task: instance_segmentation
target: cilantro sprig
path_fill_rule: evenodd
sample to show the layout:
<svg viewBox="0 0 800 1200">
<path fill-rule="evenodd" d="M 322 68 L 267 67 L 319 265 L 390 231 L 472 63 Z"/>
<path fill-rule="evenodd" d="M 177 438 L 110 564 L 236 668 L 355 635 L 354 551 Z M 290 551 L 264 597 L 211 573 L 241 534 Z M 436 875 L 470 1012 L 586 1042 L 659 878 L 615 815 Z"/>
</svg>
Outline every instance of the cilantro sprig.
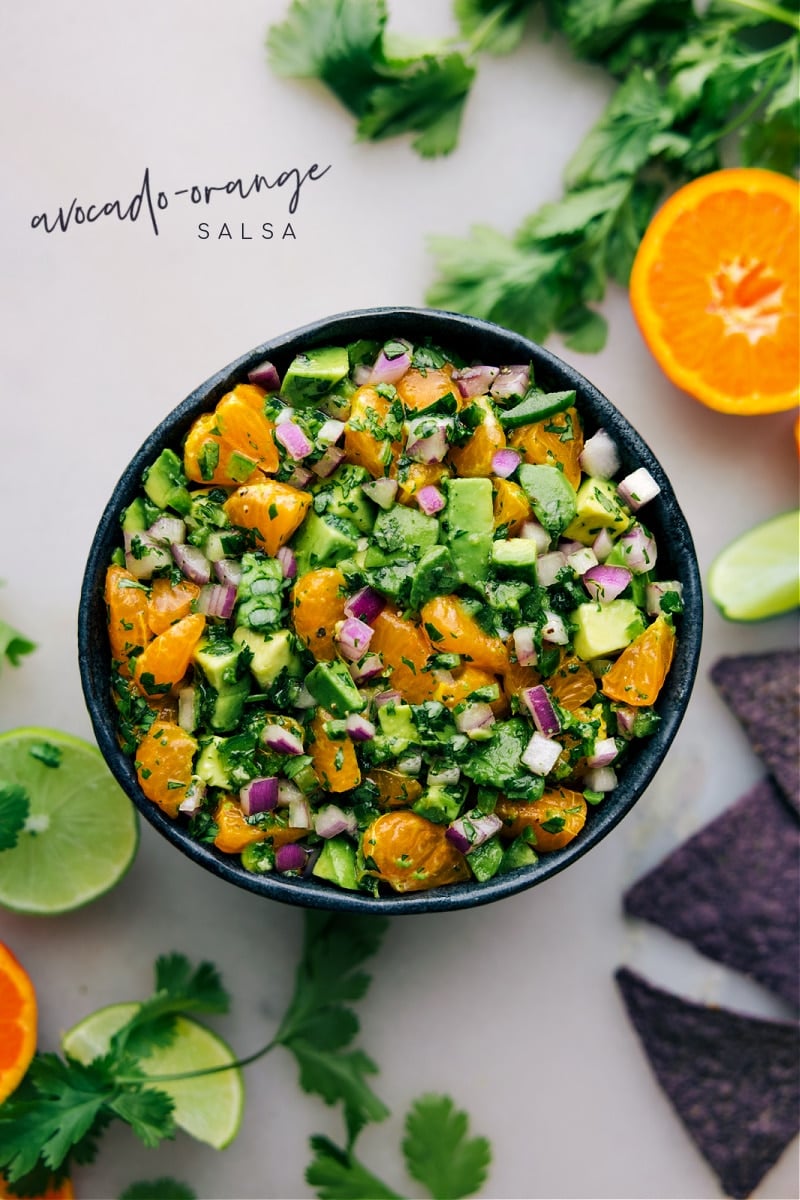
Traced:
<svg viewBox="0 0 800 1200">
<path fill-rule="evenodd" d="M 12 666 L 19 666 L 22 657 L 31 653 L 36 649 L 36 644 L 5 621 L 0 620 L 0 673 L 4 662 L 8 662 Z"/>
<path fill-rule="evenodd" d="M 0 780 L 0 851 L 12 849 L 16 846 L 19 834 L 23 831 L 30 812 L 30 802 L 27 790 L 20 785 Z"/>
</svg>

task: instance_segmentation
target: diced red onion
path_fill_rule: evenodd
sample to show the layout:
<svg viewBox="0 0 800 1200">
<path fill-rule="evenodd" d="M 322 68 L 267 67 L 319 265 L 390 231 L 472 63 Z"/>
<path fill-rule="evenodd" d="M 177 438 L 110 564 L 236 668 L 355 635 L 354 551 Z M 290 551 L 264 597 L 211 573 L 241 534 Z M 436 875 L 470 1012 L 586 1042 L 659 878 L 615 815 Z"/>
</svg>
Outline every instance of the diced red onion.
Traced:
<svg viewBox="0 0 800 1200">
<path fill-rule="evenodd" d="M 275 868 L 282 873 L 298 873 L 302 872 L 306 864 L 308 853 L 303 847 L 295 843 L 286 843 L 278 848 L 275 857 Z"/>
<path fill-rule="evenodd" d="M 560 756 L 562 748 L 559 742 L 546 737 L 537 730 L 532 736 L 522 757 L 521 762 L 535 775 L 545 776 L 552 770 Z"/>
<path fill-rule="evenodd" d="M 292 407 L 287 405 L 279 411 L 274 420 L 275 425 L 277 426 L 293 420 L 295 413 L 295 411 Z"/>
<path fill-rule="evenodd" d="M 422 768 L 422 756 L 418 754 L 410 755 L 396 761 L 396 769 L 402 774 L 415 777 L 418 776 Z"/>
<path fill-rule="evenodd" d="M 493 397 L 503 399 L 515 396 L 523 397 L 530 387 L 530 369 L 528 365 L 521 364 L 501 367 L 491 386 L 490 392 Z"/>
<path fill-rule="evenodd" d="M 284 545 L 278 549 L 275 557 L 281 567 L 284 579 L 294 579 L 297 574 L 297 560 L 294 551 L 288 546 Z"/>
<path fill-rule="evenodd" d="M 178 723 L 180 727 L 190 733 L 194 731 L 197 722 L 196 717 L 196 691 L 194 687 L 187 687 L 180 690 L 178 694 Z"/>
<path fill-rule="evenodd" d="M 416 493 L 416 498 L 419 506 L 423 513 L 427 515 L 434 515 L 445 507 L 446 501 L 441 491 L 433 485 L 426 485 Z"/>
<path fill-rule="evenodd" d="M 279 781 L 277 777 L 261 777 L 251 781 L 240 790 L 239 795 L 241 807 L 245 816 L 252 816 L 275 809 L 278 803 L 278 797 Z"/>
<path fill-rule="evenodd" d="M 582 581 L 588 593 L 592 599 L 602 604 L 609 603 L 618 597 L 631 582 L 632 574 L 627 568 L 604 564 L 599 564 L 585 572 L 582 577 Z"/>
<path fill-rule="evenodd" d="M 405 351 L 392 358 L 387 357 L 384 349 L 381 350 L 371 370 L 366 382 L 371 385 L 388 384 L 394 384 L 406 374 L 411 365 L 410 347 Z"/>
<path fill-rule="evenodd" d="M 645 593 L 646 599 L 646 609 L 649 615 L 656 615 L 663 610 L 661 603 L 665 595 L 670 592 L 676 593 L 681 599 L 683 594 L 683 587 L 679 580 L 660 581 L 647 584 Z"/>
<path fill-rule="evenodd" d="M 175 518 L 167 516 L 161 516 L 150 527 L 147 532 L 152 540 L 160 544 L 183 543 L 185 538 L 186 532 L 185 522 L 179 518 Z"/>
<path fill-rule="evenodd" d="M 429 465 L 440 462 L 445 458 L 448 448 L 447 436 L 452 424 L 444 418 L 439 420 L 429 417 L 422 417 L 410 422 L 406 446 L 406 454 L 414 461 Z"/>
<path fill-rule="evenodd" d="M 471 737 L 486 735 L 496 720 L 489 703 L 483 702 L 467 703 L 465 709 L 455 715 L 455 721 L 456 727 L 460 733 L 464 733 Z"/>
<path fill-rule="evenodd" d="M 240 560 L 225 558 L 217 559 L 213 564 L 214 573 L 220 583 L 238 586 L 242 576 L 242 568 Z"/>
<path fill-rule="evenodd" d="M 615 710 L 618 732 L 626 736 L 632 736 L 637 713 L 634 708 L 627 706 L 622 706 Z"/>
<path fill-rule="evenodd" d="M 174 560 L 183 575 L 191 581 L 203 585 L 209 582 L 211 574 L 211 566 L 209 561 L 200 549 L 189 544 L 173 544 L 171 548 Z"/>
<path fill-rule="evenodd" d="M 584 473 L 592 477 L 606 480 L 610 479 L 619 471 L 621 464 L 617 445 L 607 432 L 601 428 L 586 441 L 579 458 L 580 465 Z"/>
<path fill-rule="evenodd" d="M 444 836 L 463 854 L 467 854 L 486 842 L 502 828 L 502 819 L 495 813 L 484 814 L 476 810 L 472 810 L 450 823 Z"/>
<path fill-rule="evenodd" d="M 394 502 L 398 487 L 397 480 L 385 476 L 361 485 L 362 489 L 369 499 L 385 510 L 389 509 Z"/>
<path fill-rule="evenodd" d="M 307 457 L 313 450 L 313 445 L 302 428 L 293 421 L 288 420 L 276 425 L 274 437 L 286 450 L 292 459 L 299 461 Z"/>
<path fill-rule="evenodd" d="M 657 560 L 657 549 L 655 541 L 640 524 L 636 523 L 628 530 L 622 534 L 617 544 L 624 552 L 627 567 L 635 574 L 646 573 L 654 568 Z"/>
<path fill-rule="evenodd" d="M 538 731 L 546 738 L 550 738 L 560 731 L 561 723 L 544 684 L 522 690 L 521 696 L 530 712 Z"/>
<path fill-rule="evenodd" d="M 319 444 L 326 446 L 332 445 L 339 441 L 345 429 L 345 422 L 329 417 L 320 427 L 316 439 Z"/>
<path fill-rule="evenodd" d="M 599 562 L 604 563 L 613 548 L 614 542 L 610 530 L 604 527 L 600 530 L 592 544 L 592 548 Z"/>
<path fill-rule="evenodd" d="M 372 367 L 364 363 L 360 363 L 353 369 L 353 379 L 357 387 L 361 387 L 367 385 L 371 379 Z"/>
<path fill-rule="evenodd" d="M 347 617 L 355 618 L 370 624 L 385 609 L 386 599 L 380 593 L 370 587 L 366 586 L 354 593 L 345 603 L 344 612 Z"/>
<path fill-rule="evenodd" d="M 586 760 L 588 768 L 599 768 L 608 766 L 616 759 L 618 752 L 617 744 L 614 738 L 596 739 L 592 753 Z"/>
<path fill-rule="evenodd" d="M 288 484 L 299 489 L 304 489 L 313 477 L 313 472 L 308 468 L 300 465 L 296 465 L 287 480 Z"/>
<path fill-rule="evenodd" d="M 248 381 L 252 384 L 262 387 L 268 392 L 276 392 L 280 390 L 281 382 L 277 369 L 272 362 L 265 360 L 257 365 L 248 372 Z"/>
<path fill-rule="evenodd" d="M 294 707 L 301 709 L 309 709 L 317 706 L 317 700 L 308 690 L 303 684 L 294 700 Z"/>
<path fill-rule="evenodd" d="M 312 465 L 312 470 L 319 478 L 326 478 L 330 476 L 342 462 L 345 457 L 345 451 L 342 447 L 335 445 L 329 445 L 318 461 Z"/>
<path fill-rule="evenodd" d="M 287 779 L 281 778 L 278 784 L 278 795 L 277 802 L 279 807 L 288 807 L 291 803 L 305 800 L 304 794 L 297 785 Z"/>
<path fill-rule="evenodd" d="M 581 548 L 572 552 L 567 555 L 567 565 L 579 576 L 583 576 L 590 569 L 598 565 L 598 560 L 593 550 L 589 547 L 582 546 Z"/>
<path fill-rule="evenodd" d="M 288 807 L 288 827 L 296 829 L 308 829 L 312 828 L 312 817 L 309 803 L 306 797 L 302 796 L 303 797 L 291 800 Z"/>
<path fill-rule="evenodd" d="M 374 698 L 373 702 L 376 708 L 380 708 L 389 703 L 396 703 L 402 701 L 402 696 L 400 692 L 395 690 L 387 690 L 377 694 Z"/>
<path fill-rule="evenodd" d="M 430 786 L 455 786 L 460 780 L 461 772 L 459 767 L 454 766 L 437 770 L 429 770 L 427 777 L 427 784 Z"/>
<path fill-rule="evenodd" d="M 436 668 L 431 673 L 436 682 L 447 687 L 452 687 L 455 682 L 455 677 L 451 671 L 440 668 Z"/>
<path fill-rule="evenodd" d="M 516 451 L 512 449 L 500 449 L 495 452 L 492 458 L 491 465 L 493 473 L 500 478 L 507 478 L 514 473 L 522 460 L 522 456 Z"/>
<path fill-rule="evenodd" d="M 356 683 L 363 683 L 382 675 L 385 669 L 383 661 L 378 654 L 370 653 L 358 662 L 352 662 L 347 664 L 351 676 Z"/>
<path fill-rule="evenodd" d="M 303 754 L 304 750 L 303 742 L 297 735 L 277 724 L 269 724 L 264 727 L 260 738 L 266 746 L 275 751 L 295 756 Z"/>
<path fill-rule="evenodd" d="M 632 511 L 637 511 L 644 505 L 656 497 L 660 492 L 660 487 L 646 468 L 640 467 L 622 479 L 617 486 L 618 494 Z"/>
<path fill-rule="evenodd" d="M 231 584 L 213 584 L 209 583 L 201 588 L 196 603 L 198 611 L 208 616 L 227 619 L 232 615 L 236 603 L 237 587 Z"/>
<path fill-rule="evenodd" d="M 611 766 L 591 768 L 584 773 L 583 780 L 587 788 L 593 791 L 604 793 L 612 791 L 617 786 L 618 780 L 616 773 Z"/>
<path fill-rule="evenodd" d="M 199 811 L 203 804 L 207 790 L 207 785 L 199 777 L 193 776 L 186 790 L 185 797 L 179 806 L 179 811 L 184 814 L 190 816 L 194 815 Z"/>
<path fill-rule="evenodd" d="M 358 618 L 349 617 L 335 625 L 334 638 L 338 649 L 344 657 L 352 661 L 357 661 L 362 658 L 367 651 L 374 632 L 373 628 Z"/>
<path fill-rule="evenodd" d="M 543 639 L 556 645 L 567 645 L 569 642 L 569 633 L 565 621 L 561 615 L 547 609 L 544 614 L 545 618 L 545 622 L 541 631 Z"/>
<path fill-rule="evenodd" d="M 126 568 L 138 580 L 148 580 L 152 577 L 154 570 L 172 567 L 172 558 L 169 552 L 162 546 L 156 543 L 145 532 L 135 533 L 124 532 Z M 133 553 L 132 548 L 135 539 L 139 552 L 138 556 Z"/>
<path fill-rule="evenodd" d="M 361 715 L 353 713 L 348 715 L 345 722 L 346 731 L 353 740 L 358 742 L 369 741 L 375 737 L 376 731 L 375 725 Z"/>
<path fill-rule="evenodd" d="M 452 378 L 457 384 L 462 397 L 469 398 L 488 393 L 500 369 L 494 366 L 480 364 L 453 371 Z"/>
<path fill-rule="evenodd" d="M 535 541 L 538 555 L 543 555 L 549 550 L 550 542 L 550 536 L 544 528 L 538 521 L 532 519 L 524 522 L 520 529 L 518 536 L 524 539 Z"/>
<path fill-rule="evenodd" d="M 354 837 L 358 828 L 357 821 L 353 813 L 346 813 L 338 806 L 334 804 L 328 804 L 318 810 L 313 818 L 314 831 L 323 839 L 328 839 L 346 833 Z"/>
<path fill-rule="evenodd" d="M 559 541 L 557 549 L 566 557 L 571 554 L 583 548 L 583 543 L 575 540 L 568 540 L 564 539 Z"/>
<path fill-rule="evenodd" d="M 564 554 L 557 550 L 542 555 L 537 558 L 536 568 L 538 581 L 541 586 L 548 587 L 555 583 L 559 572 L 566 566 L 566 558 Z"/>
<path fill-rule="evenodd" d="M 534 642 L 535 630 L 533 626 L 520 626 L 514 630 L 513 637 L 516 657 L 519 664 L 523 666 L 535 666 L 538 660 Z"/>
</svg>

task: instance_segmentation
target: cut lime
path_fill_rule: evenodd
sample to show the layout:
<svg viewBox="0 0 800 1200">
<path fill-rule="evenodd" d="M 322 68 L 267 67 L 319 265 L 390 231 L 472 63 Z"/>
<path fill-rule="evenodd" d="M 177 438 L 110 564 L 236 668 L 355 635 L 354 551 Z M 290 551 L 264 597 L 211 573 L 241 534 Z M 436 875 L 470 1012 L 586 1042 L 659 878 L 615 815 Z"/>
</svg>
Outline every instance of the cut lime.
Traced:
<svg viewBox="0 0 800 1200">
<path fill-rule="evenodd" d="M 228 1070 L 193 1078 L 153 1084 L 173 1098 L 175 1123 L 196 1139 L 219 1149 L 226 1147 L 235 1138 L 240 1126 L 244 1103 L 244 1086 L 241 1068 L 232 1067 Z M 195 1021 L 185 1017 L 177 1017 L 175 1037 L 169 1046 L 156 1049 L 139 1063 L 144 1073 L 153 1076 L 175 1075 L 225 1066 L 234 1062 L 235 1057 L 229 1046 L 215 1034 Z M 113 1034 L 133 1016 L 139 1006 L 133 1002 L 110 1005 L 93 1013 L 62 1036 L 62 1047 L 65 1053 L 83 1063 L 87 1063 L 108 1049 Z"/>
<path fill-rule="evenodd" d="M 800 605 L 800 511 L 790 511 L 759 524 L 729 544 L 712 563 L 708 579 L 711 598 L 727 619 L 737 621 L 754 621 L 769 618 L 789 611 Z"/>
<path fill-rule="evenodd" d="M 0 852 L 0 905 L 19 912 L 37 915 L 51 915 L 71 910 L 90 902 L 116 884 L 133 861 L 138 843 L 138 823 L 135 809 L 111 775 L 99 751 L 94 746 L 66 733 L 42 728 L 20 728 L 0 735 L 0 788 L 23 788 L 29 802 L 29 812 L 15 846 Z"/>
</svg>

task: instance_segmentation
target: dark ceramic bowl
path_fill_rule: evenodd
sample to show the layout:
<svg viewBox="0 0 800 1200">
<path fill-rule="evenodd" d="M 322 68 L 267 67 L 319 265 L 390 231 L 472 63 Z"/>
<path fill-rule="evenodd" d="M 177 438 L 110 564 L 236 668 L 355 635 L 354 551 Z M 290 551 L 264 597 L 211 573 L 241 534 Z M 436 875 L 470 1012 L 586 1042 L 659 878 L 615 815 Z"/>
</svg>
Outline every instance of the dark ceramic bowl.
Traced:
<svg viewBox="0 0 800 1200">
<path fill-rule="evenodd" d="M 594 847 L 628 813 L 651 781 L 674 738 L 687 707 L 699 657 L 702 623 L 701 588 L 692 537 L 667 477 L 648 446 L 605 396 L 572 368 L 546 350 L 500 327 L 465 316 L 432 310 L 379 308 L 350 312 L 326 318 L 269 341 L 247 353 L 205 382 L 168 414 L 128 463 L 101 517 L 89 554 L 79 608 L 79 653 L 82 684 L 97 740 L 111 771 L 146 819 L 188 857 L 215 875 L 252 892 L 290 904 L 334 910 L 404 914 L 457 909 L 489 903 L 527 889 L 556 874 Z M 600 806 L 591 809 L 583 832 L 565 848 L 542 856 L 537 864 L 493 879 L 381 899 L 332 887 L 316 880 L 247 873 L 237 859 L 191 840 L 182 825 L 169 819 L 140 791 L 132 760 L 121 752 L 115 736 L 115 710 L 109 687 L 110 660 L 103 593 L 105 571 L 113 551 L 120 541 L 120 515 L 139 491 L 143 471 L 167 445 L 176 447 L 198 415 L 211 409 L 234 384 L 245 380 L 248 370 L 266 358 L 274 361 L 282 375 L 297 352 L 325 344 L 344 344 L 363 338 L 384 341 L 396 335 L 414 342 L 426 337 L 472 361 L 499 364 L 532 361 L 536 382 L 546 390 L 575 389 L 587 434 L 603 425 L 618 444 L 626 473 L 644 465 L 662 488 L 659 496 L 646 507 L 646 520 L 659 546 L 659 576 L 683 583 L 685 611 L 680 621 L 676 656 L 656 707 L 662 718 L 654 736 L 634 742 L 616 788 Z"/>
</svg>

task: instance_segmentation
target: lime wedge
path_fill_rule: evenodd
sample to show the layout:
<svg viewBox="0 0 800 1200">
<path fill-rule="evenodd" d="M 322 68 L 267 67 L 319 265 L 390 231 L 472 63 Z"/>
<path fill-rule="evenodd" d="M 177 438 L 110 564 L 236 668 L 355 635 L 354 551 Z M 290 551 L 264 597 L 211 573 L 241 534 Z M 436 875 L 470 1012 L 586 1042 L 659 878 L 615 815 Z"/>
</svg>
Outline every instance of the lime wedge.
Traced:
<svg viewBox="0 0 800 1200">
<path fill-rule="evenodd" d="M 153 1084 L 173 1098 L 175 1123 L 196 1139 L 219 1149 L 226 1147 L 235 1137 L 240 1127 L 244 1103 L 244 1088 L 241 1068 L 234 1068 L 190 1079 Z M 177 1017 L 174 1039 L 169 1046 L 155 1049 L 140 1065 L 144 1073 L 151 1076 L 174 1075 L 229 1065 L 236 1059 L 228 1044 L 204 1026 L 188 1018 Z M 120 1003 L 103 1008 L 91 1014 L 62 1036 L 62 1048 L 66 1054 L 82 1063 L 87 1063 L 108 1049 L 113 1034 L 133 1016 L 139 1006 L 134 1003 Z"/>
<path fill-rule="evenodd" d="M 768 618 L 790 611 L 800 604 L 800 511 L 790 511 L 761 523 L 739 537 L 723 549 L 711 565 L 708 580 L 711 597 L 726 619 L 737 621 L 754 621 Z"/>
<path fill-rule="evenodd" d="M 0 852 L 0 905 L 19 912 L 37 915 L 50 915 L 70 911 L 95 899 L 117 883 L 133 861 L 138 843 L 138 824 L 135 809 L 111 775 L 97 747 L 70 735 L 45 728 L 20 728 L 0 735 L 0 788 L 17 785 L 26 791 L 30 807 L 26 822 L 15 846 Z"/>
</svg>

